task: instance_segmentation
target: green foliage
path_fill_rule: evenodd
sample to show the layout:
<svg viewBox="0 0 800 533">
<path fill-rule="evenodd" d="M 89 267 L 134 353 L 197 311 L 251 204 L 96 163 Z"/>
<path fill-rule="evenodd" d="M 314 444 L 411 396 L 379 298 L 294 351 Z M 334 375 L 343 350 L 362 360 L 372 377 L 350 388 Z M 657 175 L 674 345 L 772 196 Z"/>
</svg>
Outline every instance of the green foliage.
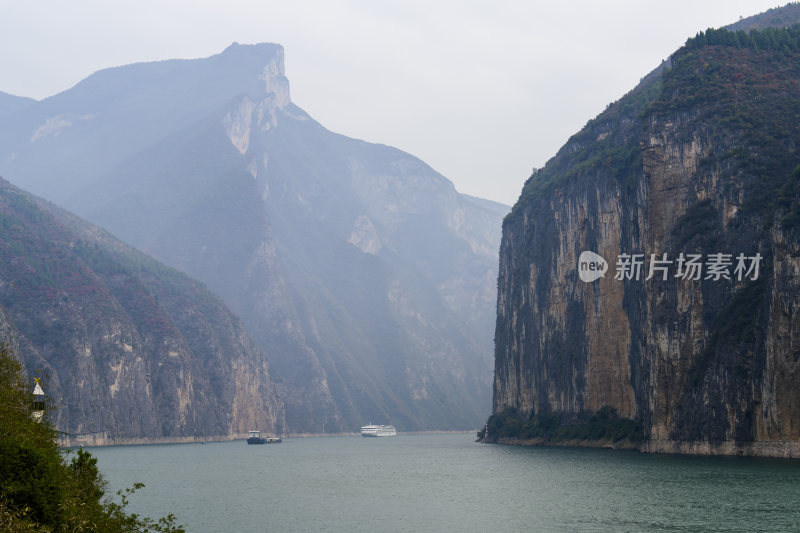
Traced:
<svg viewBox="0 0 800 533">
<path fill-rule="evenodd" d="M 794 170 L 788 179 L 785 180 L 778 189 L 777 195 L 774 198 L 774 203 L 778 208 L 782 208 L 786 213 L 781 219 L 781 225 L 787 229 L 800 227 L 800 204 L 797 200 L 800 196 L 800 164 Z"/>
<path fill-rule="evenodd" d="M 685 213 L 677 220 L 673 229 L 673 234 L 676 240 L 677 249 L 683 249 L 685 244 L 697 235 L 708 237 L 711 232 L 718 229 L 719 225 L 717 220 L 718 214 L 710 199 L 705 199 L 689 207 Z"/>
<path fill-rule="evenodd" d="M 619 417 L 615 409 L 608 405 L 593 413 L 585 413 L 576 420 L 564 421 L 560 415 L 553 413 L 545 413 L 533 414 L 526 419 L 521 418 L 514 407 L 507 407 L 500 413 L 491 416 L 488 421 L 488 439 L 493 440 L 505 438 L 532 439 L 539 438 L 551 443 L 556 443 L 574 440 L 606 441 L 610 440 L 615 442 L 624 439 L 637 442 L 643 439 L 643 429 L 641 421 Z"/>
<path fill-rule="evenodd" d="M 56 443 L 56 432 L 45 418 L 37 422 L 31 416 L 33 395 L 27 391 L 20 364 L 13 358 L 7 344 L 0 347 L 0 532 L 64 532 L 83 531 L 122 532 L 162 532 L 177 533 L 185 531 L 175 524 L 175 517 L 170 515 L 157 521 L 126 513 L 127 496 L 144 485 L 136 484 L 133 489 L 118 492 L 121 503 L 104 500 L 106 485 L 97 467 L 97 459 L 81 448 L 68 464 Z"/>
<path fill-rule="evenodd" d="M 747 48 L 755 50 L 771 50 L 783 53 L 800 49 L 800 26 L 796 25 L 788 28 L 767 28 L 760 30 L 753 30 L 749 32 L 710 28 L 704 32 L 700 32 L 694 37 L 688 39 L 682 50 L 688 51 L 700 49 L 705 46 L 725 46 L 740 49 Z"/>
<path fill-rule="evenodd" d="M 688 113 L 692 115 L 692 124 L 701 124 L 711 138 L 714 150 L 705 161 L 712 167 L 723 170 L 722 187 L 740 207 L 737 217 L 740 222 L 757 216 L 769 224 L 776 213 L 782 226 L 788 229 L 800 227 L 800 175 L 796 170 L 800 162 L 796 147 L 800 145 L 800 81 L 800 25 L 786 29 L 771 29 L 747 33 L 712 30 L 699 34 L 673 55 L 671 68 L 664 76 L 662 95 L 651 106 L 649 112 L 662 121 L 673 120 L 676 115 Z"/>
<path fill-rule="evenodd" d="M 759 334 L 760 309 L 764 309 L 764 300 L 767 292 L 769 275 L 762 271 L 758 279 L 750 281 L 735 293 L 731 299 L 717 315 L 707 344 L 702 353 L 695 359 L 689 373 L 693 387 L 698 386 L 702 381 L 706 371 L 711 363 L 717 356 L 719 350 L 729 346 L 740 346 L 753 347 Z"/>
<path fill-rule="evenodd" d="M 639 441 L 643 439 L 643 429 L 640 421 L 619 417 L 614 407 L 605 406 L 596 412 L 591 414 L 588 420 L 574 424 L 563 425 L 556 430 L 553 440 L 557 441 L 572 440 L 605 440 L 618 441 L 624 439 Z"/>
<path fill-rule="evenodd" d="M 30 407 L 34 397 L 25 390 L 25 384 L 21 375 L 19 363 L 11 357 L 7 347 L 3 345 L 0 349 L 0 423 L 0 498 L 5 502 L 20 502 L 16 507 L 21 511 L 27 508 L 26 515 L 32 520 L 43 523 L 51 523 L 57 520 L 59 513 L 58 502 L 65 497 L 65 478 L 60 455 L 55 446 L 40 446 L 41 442 L 54 442 L 56 434 L 46 423 L 34 423 L 30 415 Z"/>
</svg>

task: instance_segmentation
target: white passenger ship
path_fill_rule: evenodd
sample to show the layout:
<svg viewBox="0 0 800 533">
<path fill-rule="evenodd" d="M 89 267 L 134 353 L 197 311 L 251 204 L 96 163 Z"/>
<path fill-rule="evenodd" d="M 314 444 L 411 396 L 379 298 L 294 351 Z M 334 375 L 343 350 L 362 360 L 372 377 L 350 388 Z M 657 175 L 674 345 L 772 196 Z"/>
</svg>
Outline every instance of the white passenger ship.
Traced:
<svg viewBox="0 0 800 533">
<path fill-rule="evenodd" d="M 370 424 L 361 427 L 361 433 L 363 437 L 383 437 L 396 436 L 397 433 L 395 427 L 391 425 L 374 425 Z"/>
</svg>

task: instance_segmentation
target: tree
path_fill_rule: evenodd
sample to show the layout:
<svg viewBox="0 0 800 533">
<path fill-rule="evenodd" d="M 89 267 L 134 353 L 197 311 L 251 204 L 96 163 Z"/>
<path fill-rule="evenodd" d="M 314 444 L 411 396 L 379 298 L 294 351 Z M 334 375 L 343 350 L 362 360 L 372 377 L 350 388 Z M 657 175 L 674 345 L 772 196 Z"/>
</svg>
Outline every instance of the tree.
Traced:
<svg viewBox="0 0 800 533">
<path fill-rule="evenodd" d="M 65 453 L 56 445 L 57 432 L 45 417 L 37 421 L 31 415 L 34 396 L 28 391 L 20 363 L 14 359 L 8 345 L 3 343 L 0 347 L 0 533 L 81 531 L 124 532 L 162 532 L 177 533 L 185 531 L 175 524 L 175 516 L 169 515 L 156 521 L 125 512 L 128 496 L 144 485 L 138 483 L 132 488 L 117 492 L 121 504 L 105 498 L 107 486 L 97 467 L 97 459 L 80 448 L 68 464 Z"/>
</svg>

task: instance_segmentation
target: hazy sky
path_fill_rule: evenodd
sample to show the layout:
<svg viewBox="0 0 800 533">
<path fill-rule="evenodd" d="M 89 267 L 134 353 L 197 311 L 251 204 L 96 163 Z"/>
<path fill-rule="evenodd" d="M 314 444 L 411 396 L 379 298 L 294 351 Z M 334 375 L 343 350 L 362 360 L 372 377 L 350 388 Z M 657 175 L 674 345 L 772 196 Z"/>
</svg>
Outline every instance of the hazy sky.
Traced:
<svg viewBox="0 0 800 533">
<path fill-rule="evenodd" d="M 639 79 L 699 30 L 722 26 L 786 2 L 751 0 L 679 0 L 669 1 L 575 0 L 568 2 L 502 1 L 283 0 L 167 1 L 49 0 L 0 0 L 0 91 L 40 99 L 63 91 L 98 69 L 142 61 L 211 56 L 232 43 L 276 42 L 283 45 L 293 101 L 330 130 L 360 139 L 392 145 L 416 155 L 454 182 L 459 191 L 513 205 L 532 168 L 543 166 L 571 134 L 638 83 Z"/>
</svg>

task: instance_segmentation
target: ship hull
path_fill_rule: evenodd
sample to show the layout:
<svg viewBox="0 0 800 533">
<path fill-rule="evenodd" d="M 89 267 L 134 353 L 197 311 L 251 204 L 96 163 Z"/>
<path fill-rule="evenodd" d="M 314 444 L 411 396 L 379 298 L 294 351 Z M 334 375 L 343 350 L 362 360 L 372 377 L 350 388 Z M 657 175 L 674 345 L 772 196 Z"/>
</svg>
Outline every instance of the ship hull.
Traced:
<svg viewBox="0 0 800 533">
<path fill-rule="evenodd" d="M 383 437 L 396 436 L 397 432 L 394 426 L 386 425 L 370 425 L 361 427 L 361 433 L 363 437 Z"/>
</svg>

